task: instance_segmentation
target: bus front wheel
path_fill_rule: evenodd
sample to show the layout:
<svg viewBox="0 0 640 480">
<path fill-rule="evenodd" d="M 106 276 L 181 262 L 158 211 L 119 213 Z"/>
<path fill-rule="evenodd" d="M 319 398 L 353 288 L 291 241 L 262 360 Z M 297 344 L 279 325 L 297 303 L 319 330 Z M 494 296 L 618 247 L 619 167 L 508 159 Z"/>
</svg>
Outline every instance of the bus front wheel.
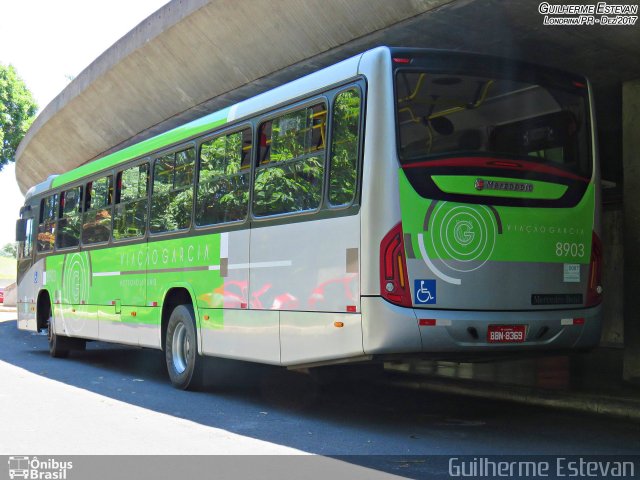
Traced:
<svg viewBox="0 0 640 480">
<path fill-rule="evenodd" d="M 203 375 L 203 360 L 197 353 L 197 339 L 193 307 L 189 305 L 178 305 L 171 314 L 167 328 L 165 347 L 165 355 L 168 373 L 173 386 L 179 389 L 196 389 L 202 387 Z"/>
<path fill-rule="evenodd" d="M 70 349 L 69 343 L 67 337 L 62 337 L 56 334 L 54 326 L 54 321 L 52 316 L 50 316 L 47 323 L 48 327 L 47 332 L 50 356 L 56 358 L 68 358 Z"/>
</svg>

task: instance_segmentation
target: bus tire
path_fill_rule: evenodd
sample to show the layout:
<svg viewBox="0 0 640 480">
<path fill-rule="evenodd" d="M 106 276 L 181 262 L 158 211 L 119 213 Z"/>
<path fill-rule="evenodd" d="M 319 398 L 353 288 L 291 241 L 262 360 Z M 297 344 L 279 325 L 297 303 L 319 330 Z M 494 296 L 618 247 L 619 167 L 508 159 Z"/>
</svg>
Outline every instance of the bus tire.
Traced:
<svg viewBox="0 0 640 480">
<path fill-rule="evenodd" d="M 67 358 L 69 355 L 70 347 L 68 338 L 60 336 L 55 333 L 54 322 L 53 318 L 54 317 L 50 316 L 47 323 L 48 327 L 47 334 L 48 338 L 49 350 L 50 356 L 56 358 Z"/>
<path fill-rule="evenodd" d="M 197 339 L 193 307 L 189 305 L 177 305 L 171 314 L 167 328 L 165 347 L 165 356 L 168 373 L 172 384 L 175 388 L 185 390 L 189 389 L 193 390 L 202 387 L 203 379 L 203 360 L 197 353 Z"/>
</svg>

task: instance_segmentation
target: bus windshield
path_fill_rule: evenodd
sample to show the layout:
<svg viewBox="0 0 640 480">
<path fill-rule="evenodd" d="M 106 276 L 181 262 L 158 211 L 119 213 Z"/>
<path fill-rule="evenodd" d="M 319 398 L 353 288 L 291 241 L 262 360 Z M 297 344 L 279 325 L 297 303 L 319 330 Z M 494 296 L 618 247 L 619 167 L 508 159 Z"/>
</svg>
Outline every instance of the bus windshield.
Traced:
<svg viewBox="0 0 640 480">
<path fill-rule="evenodd" d="M 555 82 L 549 85 L 516 78 L 503 78 L 487 75 L 434 73 L 424 70 L 399 70 L 396 74 L 396 91 L 398 134 L 398 152 L 402 164 L 446 157 L 500 157 L 547 163 L 586 178 L 591 178 L 591 164 L 589 140 L 587 89 L 585 84 L 577 81 Z"/>
</svg>

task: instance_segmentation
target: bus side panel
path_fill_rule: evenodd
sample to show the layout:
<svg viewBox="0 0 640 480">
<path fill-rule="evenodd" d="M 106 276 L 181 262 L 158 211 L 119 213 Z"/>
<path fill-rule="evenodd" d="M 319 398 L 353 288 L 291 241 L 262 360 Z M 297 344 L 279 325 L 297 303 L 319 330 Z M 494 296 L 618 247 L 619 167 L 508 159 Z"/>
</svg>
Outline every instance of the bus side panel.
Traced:
<svg viewBox="0 0 640 480">
<path fill-rule="evenodd" d="M 226 232 L 193 238 L 189 248 L 197 248 L 204 253 L 208 271 L 204 272 L 195 270 L 185 272 L 185 281 L 194 287 L 198 309 L 248 309 L 249 255 L 249 243 L 250 233 L 248 229 L 230 232 Z M 194 250 L 193 255 L 197 255 L 198 250 Z M 196 246 L 193 242 L 200 242 Z M 220 326 L 217 322 L 215 328 Z M 200 325 L 205 328 L 206 324 Z"/>
<path fill-rule="evenodd" d="M 156 307 L 147 307 L 146 306 L 122 306 L 121 315 L 122 323 L 129 325 L 134 324 L 136 331 L 136 339 L 139 346 L 159 349 L 161 341 L 160 322 L 160 313 L 161 309 Z"/>
<path fill-rule="evenodd" d="M 200 313 L 202 329 L 202 352 L 207 355 L 279 365 L 280 357 L 279 322 L 280 312 L 274 311 L 254 311 L 235 309 L 223 309 L 200 309 Z"/>
<path fill-rule="evenodd" d="M 136 320 L 140 328 L 140 337 L 141 345 L 148 345 L 150 341 L 155 346 L 161 346 L 161 319 L 162 307 L 173 289 L 186 289 L 193 302 L 196 324 L 198 328 L 198 315 L 202 307 L 212 306 L 221 301 L 217 294 L 221 289 L 222 281 L 220 277 L 220 234 L 186 236 L 148 243 L 147 284 L 147 303 L 149 308 L 147 321 Z"/>
<path fill-rule="evenodd" d="M 99 338 L 98 307 L 97 305 L 74 305 L 75 311 L 73 317 L 73 321 L 75 329 L 73 335 L 86 338 L 97 339 Z"/>
<path fill-rule="evenodd" d="M 90 299 L 92 278 L 91 259 L 91 252 L 84 251 L 51 256 L 46 259 L 47 269 L 47 285 L 53 294 L 52 298 L 56 333 L 62 335 L 87 338 L 98 338 L 97 309 L 90 305 Z"/>
<path fill-rule="evenodd" d="M 331 351 L 334 358 L 351 356 L 356 352 L 362 353 L 362 338 L 360 324 L 360 302 L 359 270 L 360 214 L 343 217 L 257 228 L 251 230 L 250 308 L 257 310 L 278 310 L 292 312 L 280 315 L 280 334 L 283 364 L 327 358 L 324 352 Z M 343 321 L 344 328 L 335 327 L 334 322 Z M 304 315 L 298 312 L 313 312 Z M 319 312 L 332 312 L 327 315 Z"/>
<path fill-rule="evenodd" d="M 67 256 L 65 264 L 67 271 L 64 272 L 64 286 L 65 290 L 80 291 L 79 298 L 73 298 L 69 299 L 69 292 L 66 293 L 67 301 L 71 302 L 72 308 L 71 316 L 68 323 L 70 327 L 69 335 L 95 339 L 99 339 L 99 328 L 97 312 L 97 307 L 92 300 L 93 286 L 93 278 L 91 262 L 91 252 L 84 251 L 72 254 Z"/>
<path fill-rule="evenodd" d="M 215 234 L 219 241 L 219 259 L 214 267 L 210 281 L 197 283 L 197 299 L 199 308 L 201 335 L 201 350 L 204 354 L 229 358 L 258 361 L 273 364 L 280 364 L 279 317 L 277 312 L 252 312 L 248 311 L 249 299 L 249 255 L 250 229 Z"/>
<path fill-rule="evenodd" d="M 358 214 L 343 217 L 265 227 L 251 228 L 250 298 L 250 308 L 257 309 L 289 310 L 293 311 L 360 312 L 359 268 L 360 218 Z M 349 264 L 351 258 L 355 259 Z"/>
<path fill-rule="evenodd" d="M 139 344 L 140 329 L 149 326 L 139 326 L 139 320 L 128 312 L 126 316 L 122 315 L 122 306 L 129 306 L 144 307 L 146 302 L 147 279 L 146 281 L 147 250 L 147 243 L 138 243 L 131 245 L 124 245 L 110 248 L 91 251 L 91 262 L 90 303 L 96 306 L 100 340 L 135 345 Z"/>
<path fill-rule="evenodd" d="M 280 312 L 282 341 L 282 365 L 293 365 L 301 363 L 318 362 L 327 360 L 360 356 L 364 354 L 362 346 L 362 323 L 360 314 L 342 313 L 307 312 Z"/>
<path fill-rule="evenodd" d="M 97 306 L 87 305 L 55 304 L 54 306 L 55 329 L 56 333 L 65 336 L 98 339 L 98 325 Z"/>
<path fill-rule="evenodd" d="M 17 314 L 18 318 L 17 325 L 20 330 L 37 331 L 36 303 L 39 292 L 44 285 L 45 258 L 39 260 L 28 268 L 24 274 L 18 279 L 17 286 L 18 295 L 17 302 Z"/>
<path fill-rule="evenodd" d="M 130 345 L 138 345 L 138 338 L 137 325 L 129 323 L 123 323 L 121 320 L 121 315 L 116 306 L 97 306 L 98 311 L 99 331 L 100 340 L 125 344 Z"/>
</svg>

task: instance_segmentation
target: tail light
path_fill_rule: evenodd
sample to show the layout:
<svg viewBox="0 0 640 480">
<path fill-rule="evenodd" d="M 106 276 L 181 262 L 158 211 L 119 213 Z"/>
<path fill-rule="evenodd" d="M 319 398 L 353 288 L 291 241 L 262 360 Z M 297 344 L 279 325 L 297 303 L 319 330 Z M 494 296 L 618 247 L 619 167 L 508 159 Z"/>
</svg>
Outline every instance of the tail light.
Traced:
<svg viewBox="0 0 640 480">
<path fill-rule="evenodd" d="M 587 298 L 586 300 L 587 306 L 595 306 L 602 302 L 602 287 L 601 283 L 602 271 L 602 244 L 598 236 L 593 231 L 592 240 L 592 247 L 588 283 Z"/>
<path fill-rule="evenodd" d="M 410 290 L 408 279 L 402 228 L 400 222 L 386 234 L 381 243 L 380 248 L 380 284 L 381 296 L 390 302 L 400 306 L 411 307 L 412 305 Z"/>
</svg>

